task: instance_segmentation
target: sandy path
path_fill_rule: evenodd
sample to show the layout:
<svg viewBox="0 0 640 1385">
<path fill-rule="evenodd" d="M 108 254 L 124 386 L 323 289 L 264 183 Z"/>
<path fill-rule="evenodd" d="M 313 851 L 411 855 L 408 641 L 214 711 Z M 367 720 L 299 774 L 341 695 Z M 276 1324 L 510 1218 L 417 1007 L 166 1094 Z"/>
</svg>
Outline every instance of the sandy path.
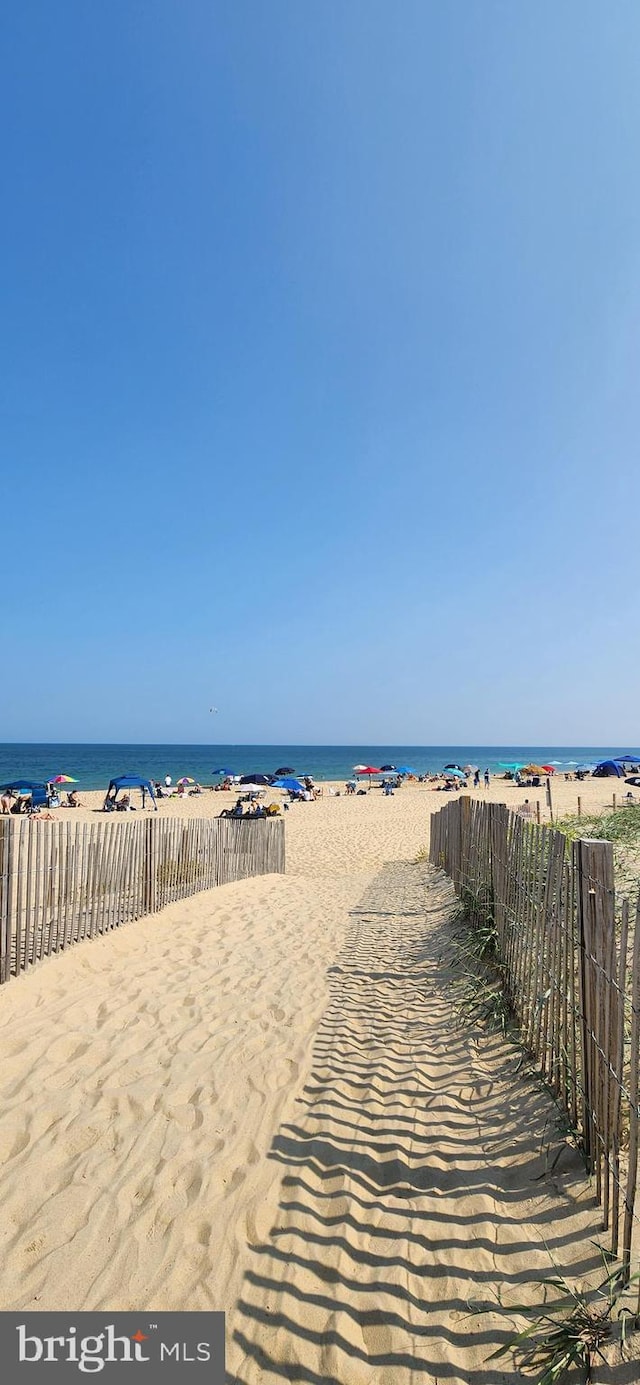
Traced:
<svg viewBox="0 0 640 1385">
<path fill-rule="evenodd" d="M 451 897 L 438 900 L 438 887 L 425 890 L 423 869 L 398 865 L 382 872 L 352 915 L 346 942 L 331 971 L 331 999 L 318 1030 L 311 1075 L 299 1096 L 294 1117 L 282 1124 L 270 1153 L 283 1170 L 279 1204 L 270 1235 L 253 1246 L 233 1329 L 230 1357 L 235 1385 L 282 1378 L 334 1385 L 391 1385 L 421 1381 L 487 1385 L 520 1379 L 507 1364 L 484 1367 L 485 1358 L 505 1336 L 504 1323 L 492 1311 L 498 1286 L 506 1301 L 531 1301 L 531 1276 L 551 1272 L 551 1255 L 581 1274 L 596 1268 L 594 1211 L 579 1160 L 557 1132 L 545 1093 L 518 1074 L 518 1055 L 500 1040 L 453 1029 L 447 992 L 448 970 L 441 960 Z M 470 1317 L 469 1303 L 486 1305 L 489 1313 Z"/>
<path fill-rule="evenodd" d="M 539 1146 L 551 1109 L 538 1089 L 522 1086 L 512 1052 L 495 1040 L 451 1031 L 446 969 L 438 960 L 451 892 L 427 892 L 428 867 L 410 864 L 428 834 L 426 796 L 403 791 L 394 798 L 326 799 L 287 814 L 288 875 L 226 885 L 47 961 L 0 993 L 2 1220 L 0 1224 L 0 1308 L 223 1308 L 228 1312 L 229 1376 L 240 1385 L 282 1377 L 332 1385 L 436 1379 L 480 1385 L 516 1377 L 482 1365 L 497 1325 L 492 1318 L 463 1317 L 468 1296 L 488 1300 L 490 1284 L 511 1284 L 548 1260 L 540 1249 L 545 1238 L 566 1262 L 586 1266 L 597 1224 L 576 1160 L 568 1154 L 554 1184 L 535 1182 L 545 1170 Z"/>
</svg>

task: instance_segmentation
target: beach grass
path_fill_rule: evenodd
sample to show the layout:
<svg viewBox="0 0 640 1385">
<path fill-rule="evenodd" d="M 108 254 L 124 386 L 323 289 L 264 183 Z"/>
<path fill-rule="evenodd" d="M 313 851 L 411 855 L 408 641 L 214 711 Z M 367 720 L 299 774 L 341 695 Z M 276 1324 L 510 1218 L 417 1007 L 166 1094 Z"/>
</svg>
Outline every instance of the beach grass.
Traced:
<svg viewBox="0 0 640 1385">
<path fill-rule="evenodd" d="M 633 895 L 640 886 L 640 803 L 605 812 L 583 816 L 570 815 L 559 819 L 554 826 L 571 841 L 581 838 L 587 838 L 610 841 L 613 845 L 616 886 L 622 893 Z"/>
</svg>

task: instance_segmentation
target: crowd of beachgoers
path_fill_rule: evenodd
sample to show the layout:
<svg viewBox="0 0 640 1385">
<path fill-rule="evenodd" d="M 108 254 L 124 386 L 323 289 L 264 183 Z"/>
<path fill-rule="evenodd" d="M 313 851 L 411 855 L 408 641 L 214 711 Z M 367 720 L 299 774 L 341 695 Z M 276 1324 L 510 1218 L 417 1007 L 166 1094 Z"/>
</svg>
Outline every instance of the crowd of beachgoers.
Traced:
<svg viewBox="0 0 640 1385">
<path fill-rule="evenodd" d="M 119 816 L 148 810 L 173 817 L 269 817 L 287 814 L 294 805 L 317 804 L 319 800 L 355 800 L 361 803 L 382 797 L 386 802 L 419 795 L 427 814 L 438 806 L 436 795 L 467 793 L 501 803 L 540 820 L 579 813 L 595 813 L 637 802 L 640 779 L 638 759 L 631 756 L 597 765 L 580 765 L 560 769 L 550 763 L 505 763 L 496 771 L 482 765 L 449 763 L 438 773 L 417 773 L 411 766 L 381 765 L 356 765 L 346 780 L 319 781 L 309 774 L 298 774 L 288 765 L 269 775 L 256 772 L 240 775 L 220 771 L 211 783 L 200 783 L 187 774 L 175 778 L 168 774 L 150 779 L 129 772 L 112 780 L 107 790 L 86 789 L 69 775 L 60 775 L 40 785 L 17 777 L 0 788 L 0 814 L 34 819 L 93 818 L 96 813 L 110 812 Z"/>
</svg>

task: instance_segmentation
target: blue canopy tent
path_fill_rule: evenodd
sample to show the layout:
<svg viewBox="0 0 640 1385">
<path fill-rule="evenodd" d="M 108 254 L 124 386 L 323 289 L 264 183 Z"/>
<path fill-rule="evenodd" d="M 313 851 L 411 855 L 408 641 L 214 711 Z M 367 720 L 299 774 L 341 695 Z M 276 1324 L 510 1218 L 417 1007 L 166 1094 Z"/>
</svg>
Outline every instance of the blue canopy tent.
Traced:
<svg viewBox="0 0 640 1385">
<path fill-rule="evenodd" d="M 592 777 L 623 777 L 623 771 L 619 764 L 613 760 L 606 760 L 597 764 Z"/>
<path fill-rule="evenodd" d="M 29 794 L 34 790 L 45 790 L 45 783 L 30 781 L 22 779 L 14 779 L 2 786 L 2 792 L 17 795 Z"/>
<path fill-rule="evenodd" d="M 139 788 L 142 793 L 142 803 L 144 809 L 146 793 L 150 795 L 156 811 L 158 810 L 153 786 L 150 780 L 141 777 L 135 774 L 124 774 L 110 781 L 105 801 L 111 800 L 115 803 L 118 793 L 122 790 L 133 788 Z"/>
<path fill-rule="evenodd" d="M 34 809 L 49 806 L 49 798 L 47 787 L 44 783 L 20 779 L 15 779 L 2 786 L 0 791 L 4 794 L 9 794 L 18 799 L 31 799 L 31 805 Z"/>
</svg>

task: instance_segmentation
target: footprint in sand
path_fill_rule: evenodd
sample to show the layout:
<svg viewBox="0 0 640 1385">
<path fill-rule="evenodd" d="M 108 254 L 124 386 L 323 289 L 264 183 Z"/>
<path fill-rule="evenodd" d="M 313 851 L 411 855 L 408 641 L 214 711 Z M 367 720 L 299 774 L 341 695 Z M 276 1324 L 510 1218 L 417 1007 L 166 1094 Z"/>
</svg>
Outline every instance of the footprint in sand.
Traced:
<svg viewBox="0 0 640 1385">
<path fill-rule="evenodd" d="M 196 1202 L 201 1190 L 203 1182 L 203 1177 L 199 1169 L 192 1169 L 192 1170 L 184 1172 L 176 1179 L 175 1187 L 177 1192 L 183 1194 L 186 1198 L 187 1206 L 191 1206 Z"/>
<path fill-rule="evenodd" d="M 235 1192 L 238 1187 L 240 1187 L 246 1178 L 246 1172 L 242 1169 L 236 1169 L 231 1178 L 226 1184 L 226 1190 L 227 1194 Z M 223 1178 L 223 1184 L 225 1181 Z"/>
<path fill-rule="evenodd" d="M 265 1091 L 272 1093 L 286 1086 L 293 1087 L 298 1078 L 299 1066 L 295 1061 L 281 1058 L 271 1064 L 265 1075 Z"/>
<path fill-rule="evenodd" d="M 198 1243 L 204 1247 L 209 1245 L 212 1235 L 212 1225 L 207 1221 L 199 1222 L 196 1228 L 196 1239 Z"/>
<path fill-rule="evenodd" d="M 203 1114 L 197 1108 L 190 1104 L 166 1107 L 166 1114 L 181 1128 L 188 1131 L 200 1127 L 203 1123 Z"/>
<path fill-rule="evenodd" d="M 21 1129 L 8 1129 L 0 1134 L 0 1166 L 20 1153 L 23 1152 L 30 1142 L 30 1135 L 28 1129 L 25 1128 Z"/>
<path fill-rule="evenodd" d="M 82 1056 L 86 1053 L 89 1047 L 88 1042 L 80 1041 L 76 1035 L 66 1035 L 55 1040 L 49 1045 L 47 1056 L 49 1061 L 55 1063 L 69 1063 Z"/>
<path fill-rule="evenodd" d="M 60 1143 L 66 1155 L 72 1157 L 85 1152 L 94 1146 L 104 1134 L 104 1129 L 89 1125 L 85 1127 L 71 1128 L 62 1138 Z"/>
<path fill-rule="evenodd" d="M 393 1335 L 389 1328 L 382 1324 L 367 1324 L 362 1326 L 362 1338 L 368 1355 L 378 1357 L 391 1354 L 394 1343 Z"/>
<path fill-rule="evenodd" d="M 262 1200 L 253 1205 L 249 1206 L 245 1213 L 245 1231 L 247 1243 L 251 1245 L 264 1244 L 270 1237 L 275 1228 L 277 1212 L 277 1200 L 274 1199 L 274 1205 L 272 1206 Z"/>
<path fill-rule="evenodd" d="M 36 1254 L 42 1248 L 45 1243 L 45 1237 L 37 1237 L 24 1247 L 25 1254 L 32 1255 Z"/>
</svg>

